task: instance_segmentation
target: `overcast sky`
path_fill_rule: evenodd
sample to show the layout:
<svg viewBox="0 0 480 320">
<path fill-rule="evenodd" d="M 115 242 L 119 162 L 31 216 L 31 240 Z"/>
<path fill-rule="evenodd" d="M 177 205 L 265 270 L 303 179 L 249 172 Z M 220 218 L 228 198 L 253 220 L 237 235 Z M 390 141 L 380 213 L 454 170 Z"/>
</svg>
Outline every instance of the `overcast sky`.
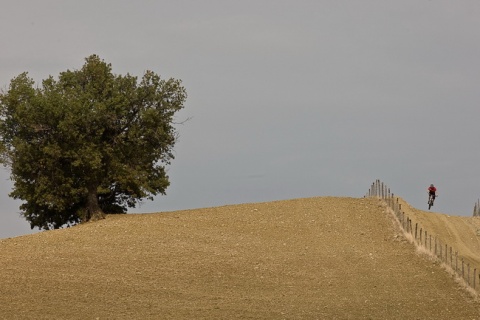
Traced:
<svg viewBox="0 0 480 320">
<path fill-rule="evenodd" d="M 114 73 L 142 76 L 146 70 L 152 70 L 164 77 L 181 79 L 188 93 L 185 109 L 178 114 L 177 121 L 191 119 L 178 127 L 180 138 L 175 148 L 176 157 L 169 169 L 171 185 L 166 195 L 147 202 L 131 212 L 156 212 L 317 196 L 362 197 L 376 178 L 381 179 L 396 193 L 417 208 L 426 209 L 428 184 L 435 183 L 439 196 L 433 210 L 454 215 L 471 216 L 474 204 L 480 196 L 480 134 L 480 0 L 405 0 L 399 1 L 377 0 L 325 1 L 241 0 L 110 1 L 4 0 L 0 12 L 0 87 L 6 90 L 12 78 L 25 71 L 38 83 L 50 75 L 57 77 L 61 71 L 81 68 L 87 55 L 96 54 L 112 65 Z M 31 233 L 28 222 L 19 217 L 19 202 L 8 197 L 12 187 L 8 169 L 0 169 L 0 239 Z"/>
</svg>

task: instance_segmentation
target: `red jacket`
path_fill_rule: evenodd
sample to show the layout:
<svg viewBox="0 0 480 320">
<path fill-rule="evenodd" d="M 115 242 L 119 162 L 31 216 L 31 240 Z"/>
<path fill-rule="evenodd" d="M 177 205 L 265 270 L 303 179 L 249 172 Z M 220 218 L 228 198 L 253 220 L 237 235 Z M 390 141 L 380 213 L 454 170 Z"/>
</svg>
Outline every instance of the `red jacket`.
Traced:
<svg viewBox="0 0 480 320">
<path fill-rule="evenodd" d="M 435 193 L 436 192 L 436 188 L 434 187 L 429 187 L 428 189 L 429 193 Z"/>
</svg>

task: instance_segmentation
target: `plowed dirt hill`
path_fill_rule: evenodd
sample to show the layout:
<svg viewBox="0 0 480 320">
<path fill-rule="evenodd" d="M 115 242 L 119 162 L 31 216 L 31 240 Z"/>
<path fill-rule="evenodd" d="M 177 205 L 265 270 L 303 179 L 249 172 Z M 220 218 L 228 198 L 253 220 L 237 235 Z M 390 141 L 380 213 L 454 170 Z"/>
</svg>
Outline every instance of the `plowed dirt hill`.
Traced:
<svg viewBox="0 0 480 320">
<path fill-rule="evenodd" d="M 440 239 L 443 244 L 453 248 L 454 252 L 457 251 L 466 259 L 474 265 L 480 267 L 480 217 L 469 217 L 453 216 L 445 214 L 423 211 L 412 207 L 402 199 L 398 199 L 404 210 L 415 223 L 418 223 L 418 229 L 427 230 L 427 234 L 431 235 Z"/>
<path fill-rule="evenodd" d="M 112 215 L 101 221 L 71 228 L 0 240 L 0 319 L 7 319 L 480 319 L 480 304 L 436 263 L 416 253 L 414 245 L 405 240 L 380 200 L 374 199 L 320 197 L 152 214 L 132 215 Z M 427 222 L 432 220 L 429 214 L 424 217 Z M 471 249 L 472 256 L 476 256 L 475 249 Z M 467 238 L 464 247 L 469 247 Z"/>
</svg>

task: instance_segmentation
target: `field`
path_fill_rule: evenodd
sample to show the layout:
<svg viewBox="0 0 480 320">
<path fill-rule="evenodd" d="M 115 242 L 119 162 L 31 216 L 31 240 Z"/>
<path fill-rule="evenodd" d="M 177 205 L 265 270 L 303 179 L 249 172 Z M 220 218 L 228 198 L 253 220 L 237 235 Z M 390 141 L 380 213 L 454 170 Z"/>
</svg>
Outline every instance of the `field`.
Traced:
<svg viewBox="0 0 480 320">
<path fill-rule="evenodd" d="M 413 244 L 406 239 L 382 201 L 372 198 L 317 197 L 262 203 L 257 203 L 150 214 L 109 215 L 105 220 L 84 224 L 71 228 L 0 240 L 0 319 L 475 319 L 480 320 L 480 302 L 437 262 L 418 252 Z M 477 218 L 448 216 L 420 211 L 403 202 L 403 209 L 426 227 L 475 261 L 479 261 L 480 242 L 476 232 L 480 227 Z"/>
</svg>

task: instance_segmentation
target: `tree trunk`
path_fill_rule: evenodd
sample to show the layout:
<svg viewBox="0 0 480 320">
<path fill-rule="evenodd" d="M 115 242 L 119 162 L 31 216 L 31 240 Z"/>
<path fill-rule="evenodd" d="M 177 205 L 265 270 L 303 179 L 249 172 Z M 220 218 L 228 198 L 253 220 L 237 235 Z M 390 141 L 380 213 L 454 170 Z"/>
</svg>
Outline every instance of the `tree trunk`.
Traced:
<svg viewBox="0 0 480 320">
<path fill-rule="evenodd" d="M 100 207 L 98 201 L 97 187 L 95 186 L 90 186 L 88 190 L 87 202 L 86 209 L 85 217 L 85 221 L 95 221 L 106 218 L 104 213 Z"/>
</svg>

